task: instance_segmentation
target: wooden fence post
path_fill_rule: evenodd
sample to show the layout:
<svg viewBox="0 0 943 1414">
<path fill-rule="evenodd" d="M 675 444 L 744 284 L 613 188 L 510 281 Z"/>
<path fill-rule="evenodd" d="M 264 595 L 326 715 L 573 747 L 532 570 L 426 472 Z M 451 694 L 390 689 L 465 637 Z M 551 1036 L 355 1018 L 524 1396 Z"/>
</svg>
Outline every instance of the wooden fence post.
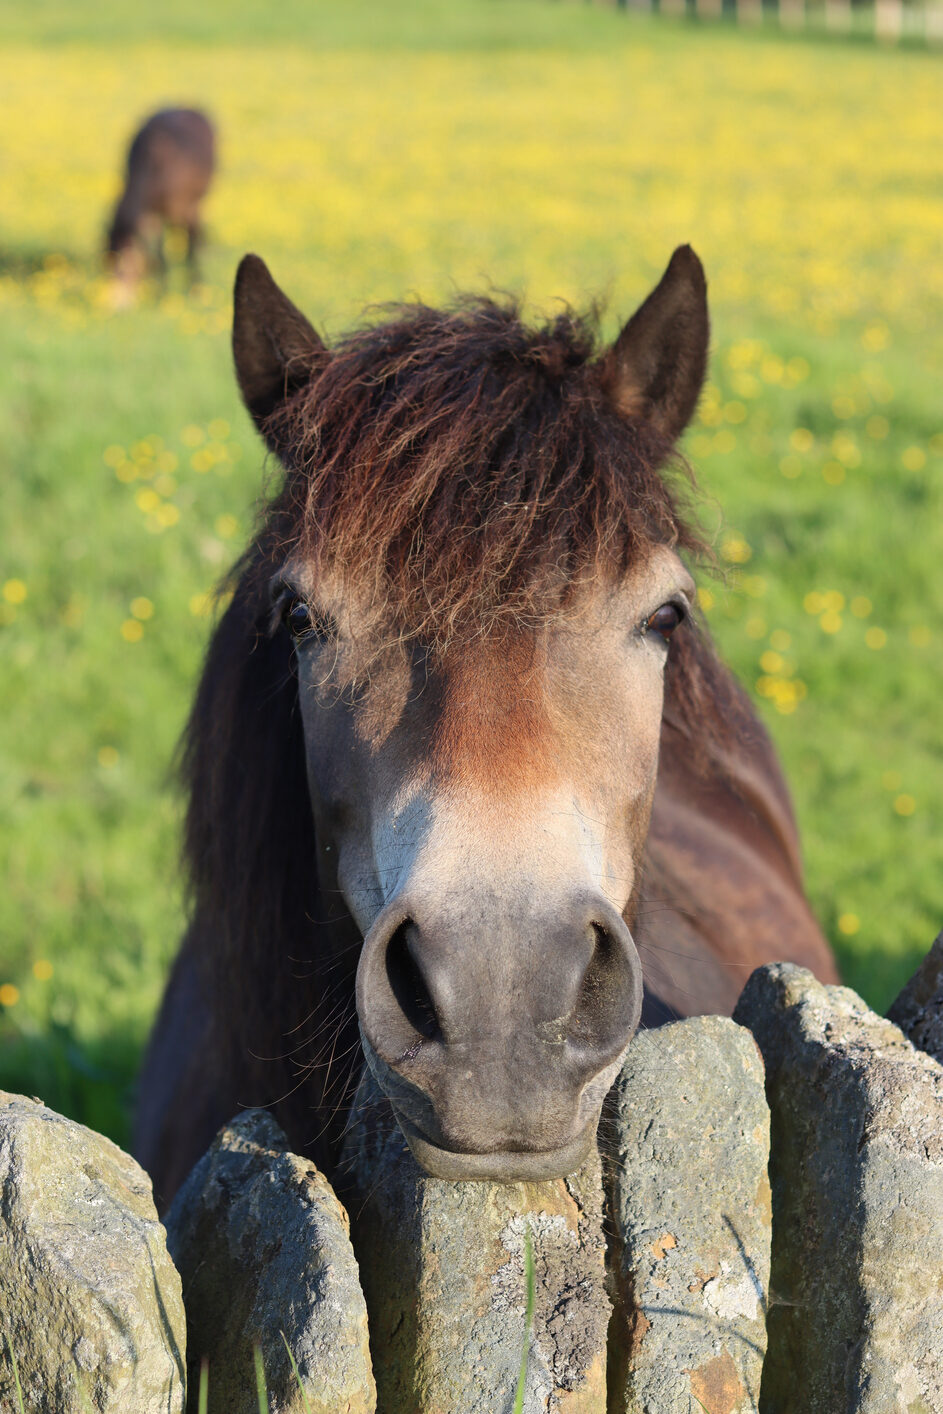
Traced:
<svg viewBox="0 0 943 1414">
<path fill-rule="evenodd" d="M 804 27 L 806 21 L 805 0 L 778 0 L 778 11 L 779 23 L 783 28 L 794 29 Z"/>
<path fill-rule="evenodd" d="M 823 27 L 834 34 L 864 33 L 869 13 L 873 21 L 873 33 L 877 40 L 892 44 L 905 39 L 923 40 L 929 45 L 943 45 L 943 0 L 871 0 L 870 4 L 857 5 L 855 0 L 596 0 L 617 9 L 651 12 L 656 11 L 676 17 L 694 13 L 701 19 L 712 20 L 725 16 L 750 26 L 761 25 L 767 17 L 766 10 L 774 5 L 779 25 L 786 30 Z"/>
<path fill-rule="evenodd" d="M 738 22 L 753 25 L 761 24 L 763 20 L 763 0 L 736 0 L 736 18 Z"/>
<path fill-rule="evenodd" d="M 903 21 L 903 9 L 902 0 L 875 0 L 874 12 L 875 36 L 880 40 L 885 42 L 894 43 L 900 39 Z"/>
<path fill-rule="evenodd" d="M 832 33 L 846 33 L 851 29 L 852 17 L 850 0 L 825 0 L 824 12 L 826 29 Z"/>
</svg>

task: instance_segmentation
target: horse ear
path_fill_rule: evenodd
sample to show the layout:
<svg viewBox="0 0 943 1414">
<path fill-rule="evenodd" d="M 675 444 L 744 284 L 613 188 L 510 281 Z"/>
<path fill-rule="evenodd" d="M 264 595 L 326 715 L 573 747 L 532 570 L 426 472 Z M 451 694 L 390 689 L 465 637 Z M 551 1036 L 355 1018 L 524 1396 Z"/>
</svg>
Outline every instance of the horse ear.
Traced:
<svg viewBox="0 0 943 1414">
<path fill-rule="evenodd" d="M 305 384 L 328 356 L 323 341 L 305 317 L 283 293 L 272 278 L 265 263 L 257 255 L 247 254 L 240 263 L 235 280 L 232 345 L 237 379 L 246 406 L 260 431 L 268 418 L 287 397 Z"/>
<path fill-rule="evenodd" d="M 695 408 L 706 372 L 709 337 L 706 280 L 701 262 L 689 245 L 677 247 L 659 284 L 632 316 L 602 362 L 602 385 L 618 411 L 625 417 L 650 421 L 663 436 L 673 441 L 683 432 Z"/>
</svg>

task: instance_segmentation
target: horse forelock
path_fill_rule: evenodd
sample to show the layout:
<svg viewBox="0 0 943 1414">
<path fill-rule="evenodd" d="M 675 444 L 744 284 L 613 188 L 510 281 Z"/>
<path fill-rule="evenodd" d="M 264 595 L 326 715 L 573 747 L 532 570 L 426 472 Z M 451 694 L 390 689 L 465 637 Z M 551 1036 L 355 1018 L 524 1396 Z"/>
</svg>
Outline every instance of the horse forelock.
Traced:
<svg viewBox="0 0 943 1414">
<path fill-rule="evenodd" d="M 399 632 L 436 647 L 489 633 L 499 626 L 537 624 L 560 609 L 580 586 L 603 575 L 617 580 L 655 543 L 697 553 L 703 545 L 680 509 L 686 465 L 644 420 L 625 420 L 609 402 L 601 384 L 596 319 L 565 311 L 547 325 L 529 329 L 514 302 L 479 298 L 442 312 L 419 305 L 398 308 L 389 320 L 341 341 L 303 389 L 285 401 L 270 418 L 266 434 L 287 468 L 299 551 L 386 607 Z"/>
</svg>

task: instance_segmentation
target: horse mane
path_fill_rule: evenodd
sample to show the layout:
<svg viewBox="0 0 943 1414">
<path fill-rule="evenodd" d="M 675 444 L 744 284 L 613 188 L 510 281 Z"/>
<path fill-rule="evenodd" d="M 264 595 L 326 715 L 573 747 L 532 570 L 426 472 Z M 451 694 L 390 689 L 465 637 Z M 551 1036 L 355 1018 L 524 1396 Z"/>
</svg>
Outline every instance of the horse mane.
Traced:
<svg viewBox="0 0 943 1414">
<path fill-rule="evenodd" d="M 320 902 L 316 885 L 315 842 L 290 641 L 269 626 L 268 580 L 287 556 L 298 552 L 381 598 L 402 637 L 416 637 L 439 651 L 468 637 L 536 626 L 573 600 L 580 585 L 600 576 L 617 579 L 656 544 L 668 544 L 695 559 L 706 549 L 685 507 L 692 480 L 682 459 L 645 421 L 620 416 L 604 392 L 596 320 L 564 312 L 541 328 L 526 327 L 513 300 L 476 299 L 442 312 L 419 305 L 395 308 L 384 321 L 342 339 L 268 418 L 263 430 L 285 470 L 252 544 L 229 576 L 233 597 L 213 636 L 184 742 L 183 773 L 189 793 L 185 846 L 196 921 L 212 976 L 218 1035 L 249 1051 L 285 1049 L 285 1034 L 309 1015 L 323 1018 L 333 995 L 318 970 Z M 685 622 L 671 641 L 664 722 L 703 772 L 719 770 L 732 742 L 752 722 L 744 695 L 718 659 L 702 624 Z M 271 1091 L 319 1064 L 301 1051 L 273 1083 L 271 1066 L 259 1070 L 259 1086 Z M 344 968 L 327 979 L 341 994 Z"/>
</svg>

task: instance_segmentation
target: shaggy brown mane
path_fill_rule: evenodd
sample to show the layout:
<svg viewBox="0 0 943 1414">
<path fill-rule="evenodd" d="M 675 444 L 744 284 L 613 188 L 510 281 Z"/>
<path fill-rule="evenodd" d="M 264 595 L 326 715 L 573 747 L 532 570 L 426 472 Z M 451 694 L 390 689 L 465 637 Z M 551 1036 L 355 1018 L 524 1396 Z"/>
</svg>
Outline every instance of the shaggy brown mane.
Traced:
<svg viewBox="0 0 943 1414">
<path fill-rule="evenodd" d="M 684 467 L 648 424 L 618 416 L 601 388 L 595 320 L 563 312 L 550 324 L 530 330 L 512 300 L 473 299 L 444 312 L 420 305 L 397 308 L 392 319 L 342 340 L 312 379 L 269 418 L 268 435 L 290 467 L 303 517 L 304 550 L 392 609 L 400 632 L 442 647 L 459 635 L 488 633 L 501 624 L 539 621 L 567 601 L 581 581 L 603 573 L 619 579 L 637 556 L 656 541 L 698 552 L 702 543 L 679 513 L 678 499 L 663 469 Z"/>
</svg>

